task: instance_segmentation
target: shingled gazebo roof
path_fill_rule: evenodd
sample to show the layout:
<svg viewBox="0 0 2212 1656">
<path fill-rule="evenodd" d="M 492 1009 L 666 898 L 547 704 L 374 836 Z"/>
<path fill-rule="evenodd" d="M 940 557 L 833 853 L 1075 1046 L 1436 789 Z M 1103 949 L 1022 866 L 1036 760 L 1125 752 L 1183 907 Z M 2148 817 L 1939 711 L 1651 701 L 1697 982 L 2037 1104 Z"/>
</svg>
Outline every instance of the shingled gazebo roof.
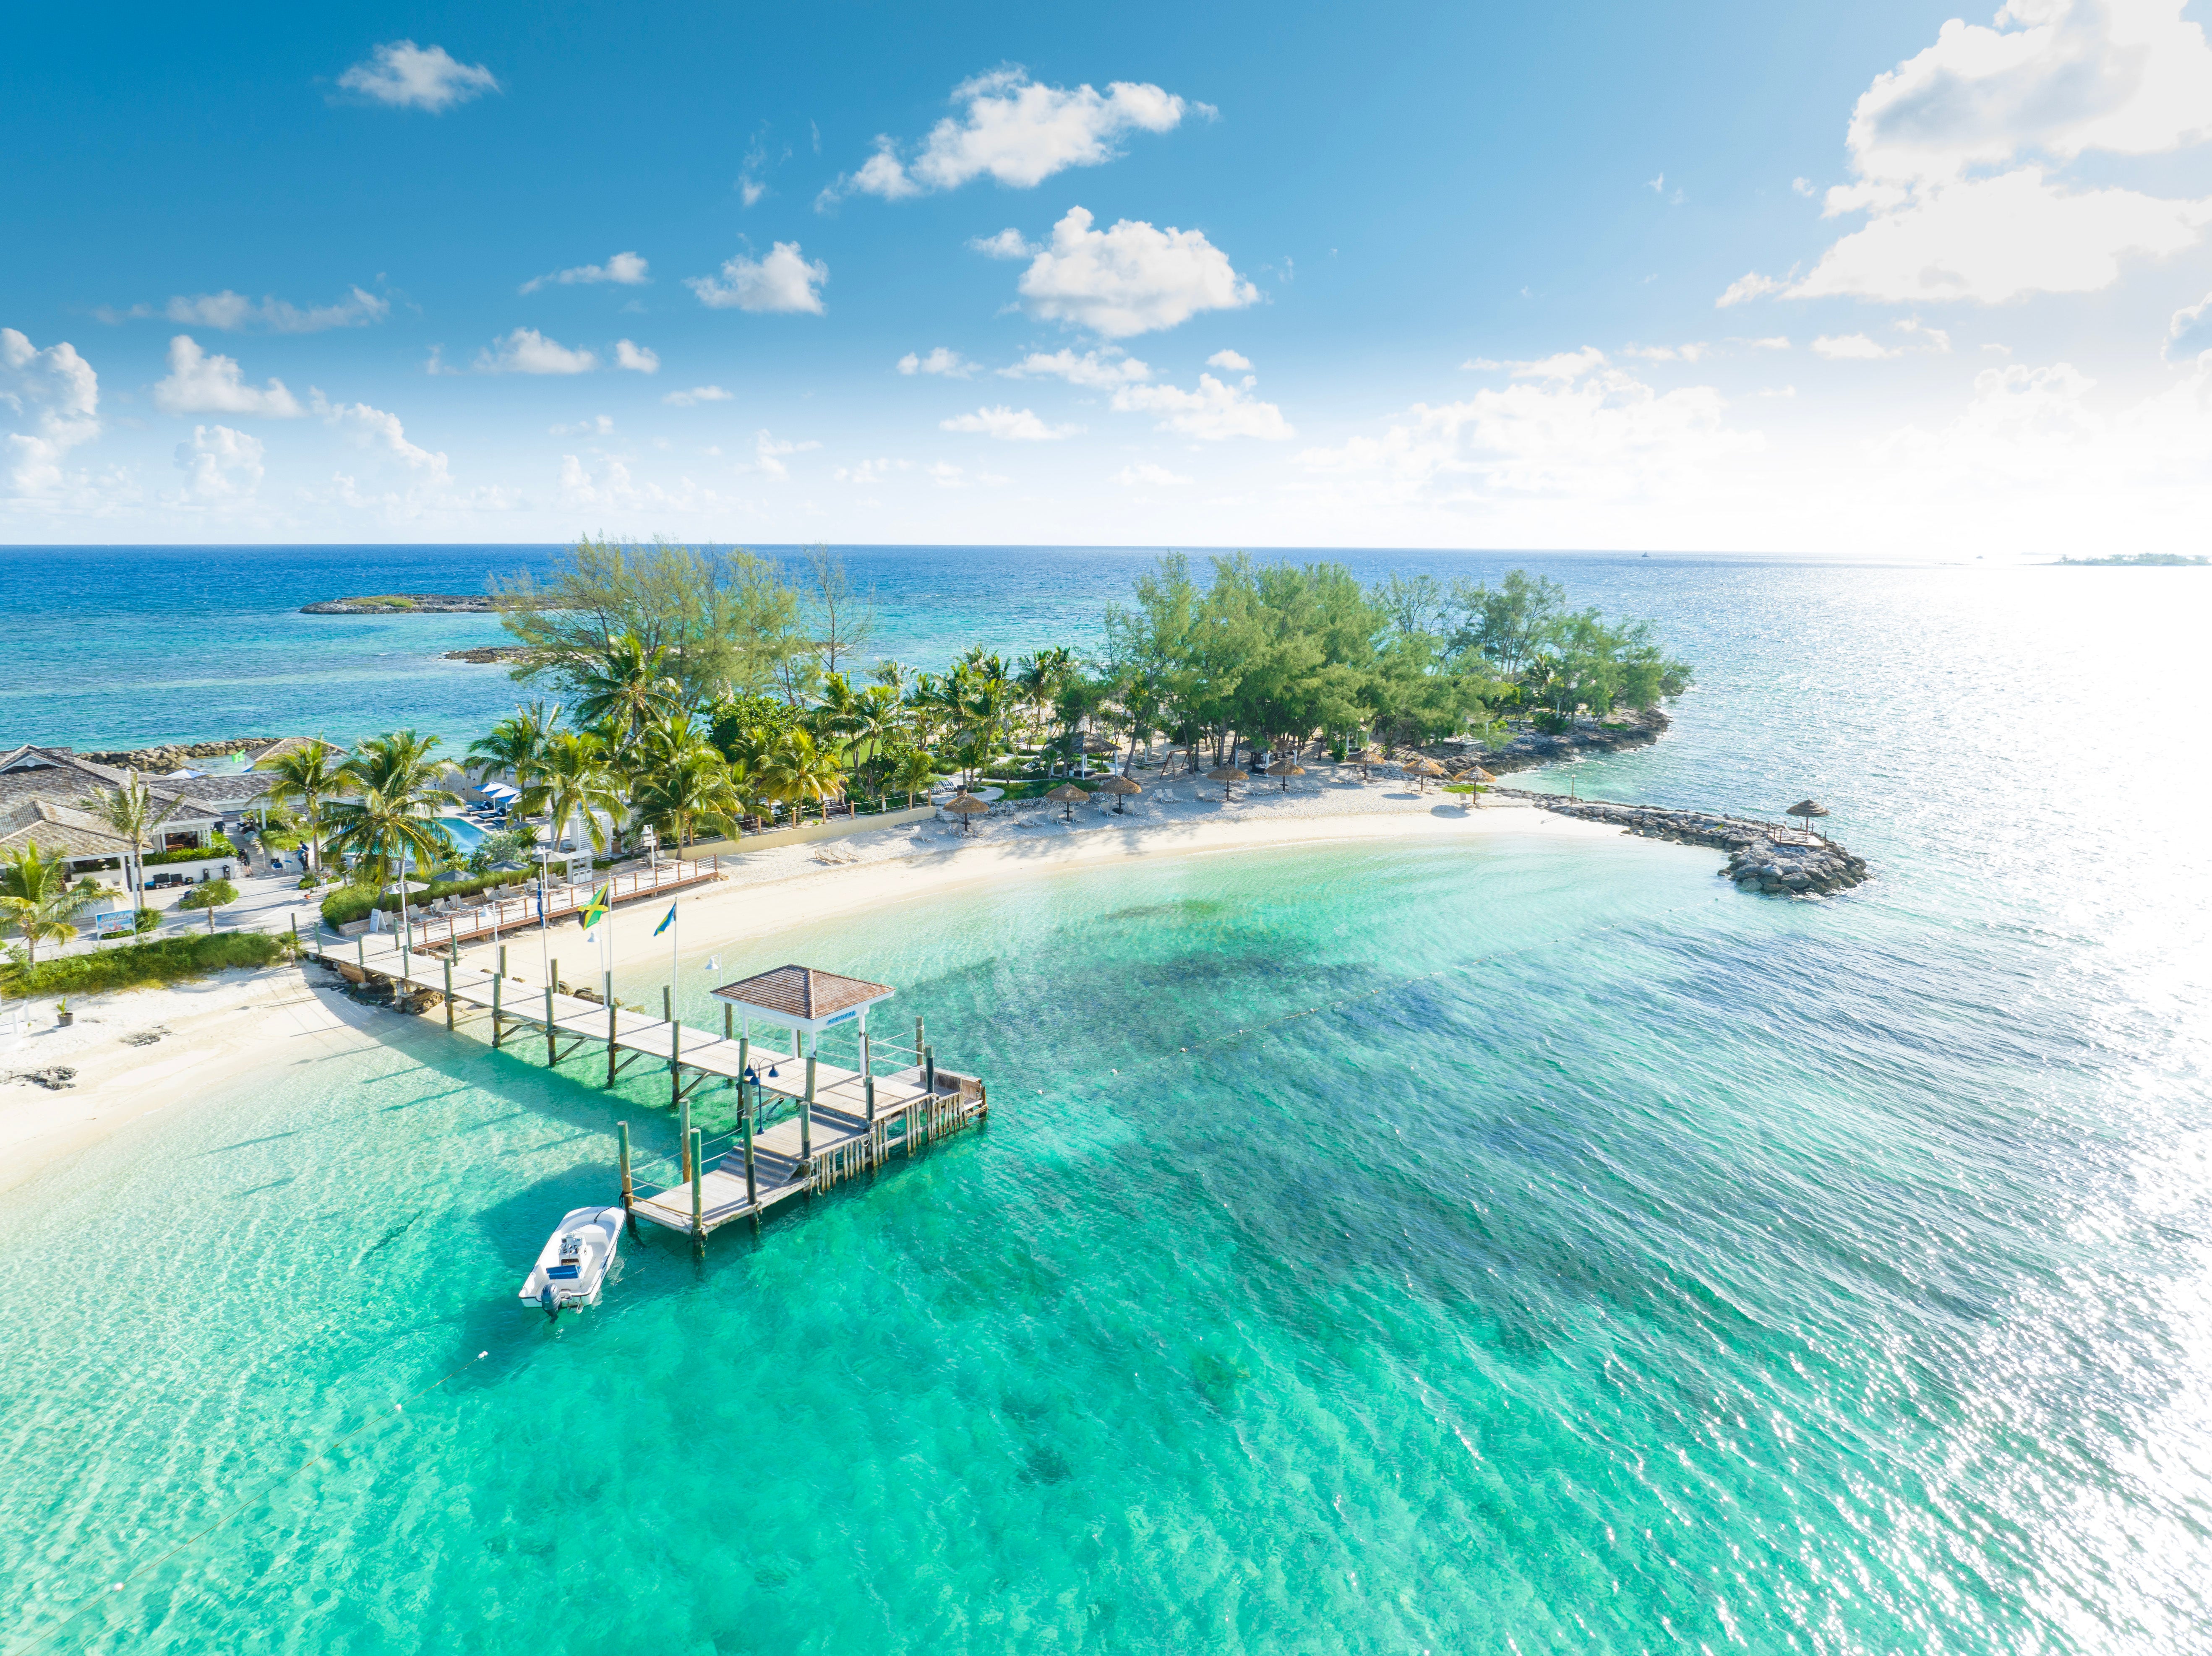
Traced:
<svg viewBox="0 0 2212 1656">
<path fill-rule="evenodd" d="M 896 992 L 891 986 L 789 963 L 711 992 L 714 996 L 738 1004 L 775 1022 L 813 1026 L 822 1025 Z"/>
</svg>

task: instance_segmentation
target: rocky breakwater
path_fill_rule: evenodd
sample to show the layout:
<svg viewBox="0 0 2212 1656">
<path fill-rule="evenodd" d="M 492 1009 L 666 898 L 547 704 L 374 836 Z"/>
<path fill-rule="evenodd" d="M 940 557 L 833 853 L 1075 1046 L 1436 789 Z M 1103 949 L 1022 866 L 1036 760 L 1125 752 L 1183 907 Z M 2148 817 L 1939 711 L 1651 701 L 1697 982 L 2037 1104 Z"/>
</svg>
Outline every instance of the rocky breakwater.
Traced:
<svg viewBox="0 0 2212 1656">
<path fill-rule="evenodd" d="M 269 736 L 252 736 L 222 741 L 165 744 L 140 749 L 88 751 L 77 755 L 93 762 L 122 769 L 133 769 L 160 774 L 190 767 L 193 761 L 211 758 L 229 758 L 241 751 L 252 752 L 271 745 L 279 738 Z"/>
<path fill-rule="evenodd" d="M 1748 893 L 1790 896 L 1827 895 L 1856 887 L 1871 877 L 1869 864 L 1841 846 L 1825 838 L 1755 821 L 1710 813 L 1600 801 L 1576 800 L 1518 789 L 1493 788 L 1492 793 L 1515 798 L 1564 816 L 1617 824 L 1628 833 L 1726 851 L 1729 858 L 1719 873 Z"/>
<path fill-rule="evenodd" d="M 301 613 L 312 615 L 496 614 L 496 600 L 486 594 L 413 593 L 374 595 L 315 602 L 302 605 Z"/>
</svg>

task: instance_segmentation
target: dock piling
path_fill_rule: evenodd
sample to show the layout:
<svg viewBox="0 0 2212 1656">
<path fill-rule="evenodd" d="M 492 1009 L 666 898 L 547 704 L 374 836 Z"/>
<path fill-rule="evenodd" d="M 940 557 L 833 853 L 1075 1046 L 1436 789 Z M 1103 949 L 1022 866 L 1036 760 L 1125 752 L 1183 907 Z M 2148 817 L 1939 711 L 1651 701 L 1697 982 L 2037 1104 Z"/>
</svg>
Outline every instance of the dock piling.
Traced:
<svg viewBox="0 0 2212 1656">
<path fill-rule="evenodd" d="M 626 1227 L 631 1234 L 635 1235 L 635 1222 L 629 1129 L 626 1121 L 618 1124 L 619 1161 L 622 1204 L 625 1212 Z"/>
<path fill-rule="evenodd" d="M 748 1204 L 755 1209 L 757 1221 L 758 1195 L 756 1174 L 754 1146 L 754 1125 L 757 1094 L 750 1094 L 741 1080 L 739 1086 L 739 1111 L 743 1131 L 744 1162 Z"/>
<path fill-rule="evenodd" d="M 507 946 L 502 943 L 497 948 L 497 972 L 499 976 L 505 977 L 507 974 Z"/>
<path fill-rule="evenodd" d="M 608 1018 L 607 1055 L 608 1070 L 606 1085 L 611 1089 L 615 1085 L 618 1073 L 617 1061 L 618 1016 L 617 1008 L 611 992 L 611 973 L 606 975 L 606 1007 Z"/>
<path fill-rule="evenodd" d="M 455 1028 L 455 1018 L 453 980 L 453 961 L 449 959 L 444 962 L 445 1004 L 446 1020 L 449 1030 Z"/>
<path fill-rule="evenodd" d="M 505 978 L 503 968 L 501 973 L 494 978 L 491 987 L 492 1000 L 491 1010 L 492 1034 L 492 1046 L 495 1051 L 501 1047 L 503 1039 L 503 1027 L 501 1004 L 501 991 Z"/>
<path fill-rule="evenodd" d="M 687 1180 L 692 1178 L 694 1171 L 692 1162 L 692 1145 L 693 1137 L 690 1107 L 688 1101 L 684 1101 L 679 1106 L 679 1131 L 682 1148 L 682 1178 Z"/>
<path fill-rule="evenodd" d="M 557 1030 L 555 1020 L 555 992 L 550 983 L 545 991 L 545 1023 L 549 1067 L 557 1064 Z"/>
<path fill-rule="evenodd" d="M 692 1242 L 695 1257 L 703 1258 L 706 1233 L 702 1217 L 703 1198 L 703 1174 L 700 1164 L 700 1130 L 692 1129 L 687 1141 L 687 1149 L 691 1166 Z"/>
<path fill-rule="evenodd" d="M 805 1091 L 801 1118 L 801 1164 L 811 1179 L 811 1127 L 816 1094 L 817 1068 L 817 1061 L 815 1056 L 810 1054 L 806 1059 L 806 1071 Z"/>
</svg>

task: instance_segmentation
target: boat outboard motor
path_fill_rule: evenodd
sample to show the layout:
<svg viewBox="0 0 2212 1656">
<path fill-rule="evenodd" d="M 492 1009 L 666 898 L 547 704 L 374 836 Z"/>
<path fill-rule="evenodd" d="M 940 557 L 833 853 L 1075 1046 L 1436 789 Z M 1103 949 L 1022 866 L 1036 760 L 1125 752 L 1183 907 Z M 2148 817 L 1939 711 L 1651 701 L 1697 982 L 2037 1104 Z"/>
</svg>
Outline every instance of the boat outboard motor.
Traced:
<svg viewBox="0 0 2212 1656">
<path fill-rule="evenodd" d="M 549 1283 L 542 1289 L 539 1300 L 550 1319 L 557 1321 L 559 1305 L 556 1289 Z"/>
</svg>

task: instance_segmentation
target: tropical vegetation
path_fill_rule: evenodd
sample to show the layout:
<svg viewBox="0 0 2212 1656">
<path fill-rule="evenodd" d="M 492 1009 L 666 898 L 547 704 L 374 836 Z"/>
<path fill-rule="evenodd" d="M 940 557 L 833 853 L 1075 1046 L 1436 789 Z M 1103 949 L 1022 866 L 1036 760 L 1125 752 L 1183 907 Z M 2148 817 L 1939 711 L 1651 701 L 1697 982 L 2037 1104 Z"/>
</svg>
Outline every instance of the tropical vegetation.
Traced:
<svg viewBox="0 0 2212 1656">
<path fill-rule="evenodd" d="M 35 967 L 40 942 L 65 943 L 77 934 L 76 919 L 98 903 L 120 895 L 88 877 L 73 883 L 67 879 L 65 856 L 43 854 L 34 842 L 6 849 L 4 863 L 0 863 L 0 919 L 21 939 L 25 964 Z"/>
<path fill-rule="evenodd" d="M 292 944 L 289 935 L 245 931 L 189 933 L 0 970 L 0 995 L 15 998 L 94 993 L 181 982 L 227 968 L 265 967 L 287 955 Z"/>
</svg>

